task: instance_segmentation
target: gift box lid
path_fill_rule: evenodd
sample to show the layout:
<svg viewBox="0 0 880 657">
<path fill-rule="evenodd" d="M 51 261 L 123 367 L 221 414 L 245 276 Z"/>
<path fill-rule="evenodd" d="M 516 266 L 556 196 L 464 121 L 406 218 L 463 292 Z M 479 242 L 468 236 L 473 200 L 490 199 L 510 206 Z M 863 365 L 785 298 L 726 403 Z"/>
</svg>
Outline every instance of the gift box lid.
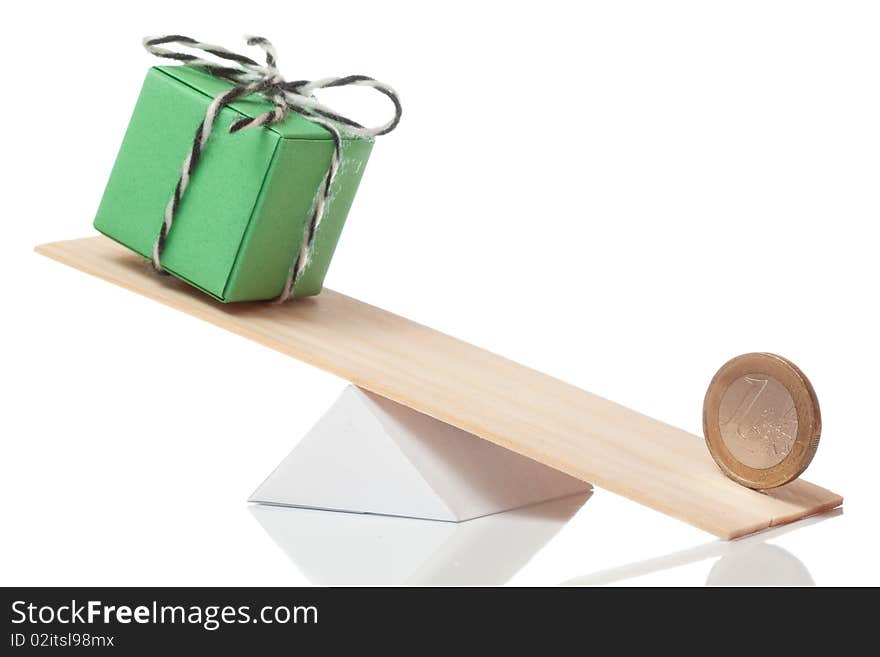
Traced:
<svg viewBox="0 0 880 657">
<path fill-rule="evenodd" d="M 159 66 L 154 68 L 211 99 L 235 86 L 196 67 L 179 65 L 177 66 Z M 331 139 L 330 133 L 322 127 L 295 113 L 290 113 L 283 121 L 264 127 L 287 139 Z M 245 117 L 251 118 L 271 110 L 273 105 L 260 96 L 253 95 L 232 103 L 227 106 Z"/>
</svg>

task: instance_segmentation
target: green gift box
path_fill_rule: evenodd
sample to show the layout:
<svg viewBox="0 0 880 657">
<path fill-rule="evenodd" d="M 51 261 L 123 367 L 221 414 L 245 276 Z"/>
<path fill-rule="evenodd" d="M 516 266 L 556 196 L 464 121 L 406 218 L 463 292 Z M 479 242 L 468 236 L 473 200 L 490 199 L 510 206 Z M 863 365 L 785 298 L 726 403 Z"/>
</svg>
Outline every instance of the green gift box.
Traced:
<svg viewBox="0 0 880 657">
<path fill-rule="evenodd" d="M 272 299 L 280 294 L 302 242 L 315 197 L 326 176 L 335 145 L 330 132 L 295 112 L 272 125 L 229 133 L 229 125 L 244 117 L 253 118 L 273 108 L 264 98 L 250 96 L 225 106 L 217 118 L 212 135 L 180 204 L 162 254 L 162 268 L 224 302 Z M 213 98 L 234 85 L 192 66 L 162 66 L 149 70 L 93 224 L 98 231 L 149 259 L 162 224 L 165 208 L 180 176 L 181 164 L 191 148 L 194 134 Z M 311 250 L 307 267 L 297 279 L 293 294 L 299 296 L 318 295 L 373 145 L 372 139 L 343 135 L 341 165 Z"/>
</svg>

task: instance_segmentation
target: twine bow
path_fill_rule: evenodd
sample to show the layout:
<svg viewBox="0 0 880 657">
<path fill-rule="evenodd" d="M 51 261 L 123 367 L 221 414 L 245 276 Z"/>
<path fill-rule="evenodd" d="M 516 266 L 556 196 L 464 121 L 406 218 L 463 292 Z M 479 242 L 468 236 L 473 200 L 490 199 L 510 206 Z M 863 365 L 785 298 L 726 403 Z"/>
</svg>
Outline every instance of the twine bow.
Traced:
<svg viewBox="0 0 880 657">
<path fill-rule="evenodd" d="M 329 167 L 313 203 L 311 218 L 306 227 L 299 251 L 291 264 L 284 287 L 277 300 L 279 304 L 291 298 L 297 280 L 308 264 L 314 242 L 341 160 L 342 133 L 364 138 L 371 138 L 391 132 L 401 119 L 402 108 L 397 95 L 391 87 L 372 78 L 360 75 L 288 82 L 278 71 L 276 51 L 267 39 L 257 36 L 247 37 L 247 44 L 261 48 L 265 55 L 265 65 L 219 46 L 203 43 L 180 34 L 144 39 L 143 46 L 153 55 L 199 67 L 214 76 L 232 83 L 232 88 L 217 95 L 211 102 L 193 140 L 192 148 L 184 160 L 175 190 L 166 207 L 163 223 L 153 248 L 152 264 L 157 271 L 162 272 L 161 257 L 183 195 L 211 135 L 214 124 L 222 109 L 238 99 L 254 94 L 260 95 L 273 104 L 273 109 L 252 118 L 245 117 L 233 122 L 228 132 L 270 125 L 283 120 L 291 111 L 328 130 L 332 138 L 334 148 Z M 313 92 L 322 89 L 343 86 L 363 86 L 373 88 L 386 96 L 394 105 L 394 115 L 385 125 L 366 127 L 336 112 L 316 99 Z M 210 54 L 231 64 L 213 62 L 191 54 L 169 50 L 160 46 L 175 43 Z"/>
</svg>

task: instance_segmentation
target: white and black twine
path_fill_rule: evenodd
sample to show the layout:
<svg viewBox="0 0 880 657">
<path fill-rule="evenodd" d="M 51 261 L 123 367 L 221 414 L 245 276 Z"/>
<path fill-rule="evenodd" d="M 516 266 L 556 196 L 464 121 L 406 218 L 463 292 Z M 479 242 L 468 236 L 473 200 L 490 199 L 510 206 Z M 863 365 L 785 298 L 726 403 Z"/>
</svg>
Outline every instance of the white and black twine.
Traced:
<svg viewBox="0 0 880 657">
<path fill-rule="evenodd" d="M 393 130 L 401 118 L 402 108 L 397 95 L 391 87 L 372 78 L 360 75 L 288 82 L 279 74 L 275 49 L 267 39 L 255 36 L 247 37 L 247 45 L 260 47 L 265 53 L 265 65 L 216 45 L 206 44 L 180 34 L 145 38 L 143 44 L 150 54 L 200 68 L 235 85 L 212 100 L 195 135 L 191 149 L 184 160 L 176 187 L 165 209 L 164 220 L 153 248 L 152 264 L 157 271 L 162 272 L 161 257 L 182 198 L 211 135 L 215 121 L 223 108 L 238 99 L 253 94 L 259 94 L 273 104 L 273 109 L 255 117 L 239 119 L 230 126 L 229 132 L 270 125 L 283 120 L 291 111 L 328 130 L 334 143 L 330 165 L 314 200 L 310 220 L 306 226 L 300 248 L 292 262 L 283 290 L 276 301 L 283 302 L 291 298 L 297 280 L 308 264 L 317 232 L 341 161 L 342 133 L 367 138 L 383 135 Z M 335 112 L 314 97 L 315 90 L 351 85 L 370 87 L 385 95 L 394 105 L 394 117 L 382 126 L 369 128 Z M 203 59 L 195 55 L 166 49 L 160 46 L 172 43 L 202 51 L 233 64 L 225 65 Z"/>
</svg>

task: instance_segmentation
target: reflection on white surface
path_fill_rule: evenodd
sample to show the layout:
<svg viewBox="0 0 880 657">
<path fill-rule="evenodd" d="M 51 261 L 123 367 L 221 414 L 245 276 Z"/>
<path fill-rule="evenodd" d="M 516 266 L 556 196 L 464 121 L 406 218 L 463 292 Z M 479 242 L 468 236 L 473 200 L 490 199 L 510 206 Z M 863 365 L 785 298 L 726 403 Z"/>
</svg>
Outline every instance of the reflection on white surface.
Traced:
<svg viewBox="0 0 880 657">
<path fill-rule="evenodd" d="M 505 583 L 568 522 L 590 497 L 589 492 L 458 523 L 252 504 L 249 511 L 312 583 L 322 585 L 412 584 L 417 585 L 489 585 Z"/>
<path fill-rule="evenodd" d="M 765 543 L 761 543 L 736 550 L 722 557 L 712 566 L 706 582 L 707 586 L 814 586 L 815 584 L 809 571 L 799 559 L 786 550 L 776 545 Z"/>
<path fill-rule="evenodd" d="M 771 529 L 734 541 L 714 541 L 694 548 L 568 580 L 563 585 L 582 586 L 612 584 L 617 582 L 714 558 L 720 557 L 711 568 L 706 582 L 707 586 L 814 586 L 815 582 L 806 566 L 795 556 L 783 548 L 766 542 L 802 527 L 842 515 L 842 509 L 836 509 L 825 514 L 811 517 L 798 522 Z"/>
</svg>

